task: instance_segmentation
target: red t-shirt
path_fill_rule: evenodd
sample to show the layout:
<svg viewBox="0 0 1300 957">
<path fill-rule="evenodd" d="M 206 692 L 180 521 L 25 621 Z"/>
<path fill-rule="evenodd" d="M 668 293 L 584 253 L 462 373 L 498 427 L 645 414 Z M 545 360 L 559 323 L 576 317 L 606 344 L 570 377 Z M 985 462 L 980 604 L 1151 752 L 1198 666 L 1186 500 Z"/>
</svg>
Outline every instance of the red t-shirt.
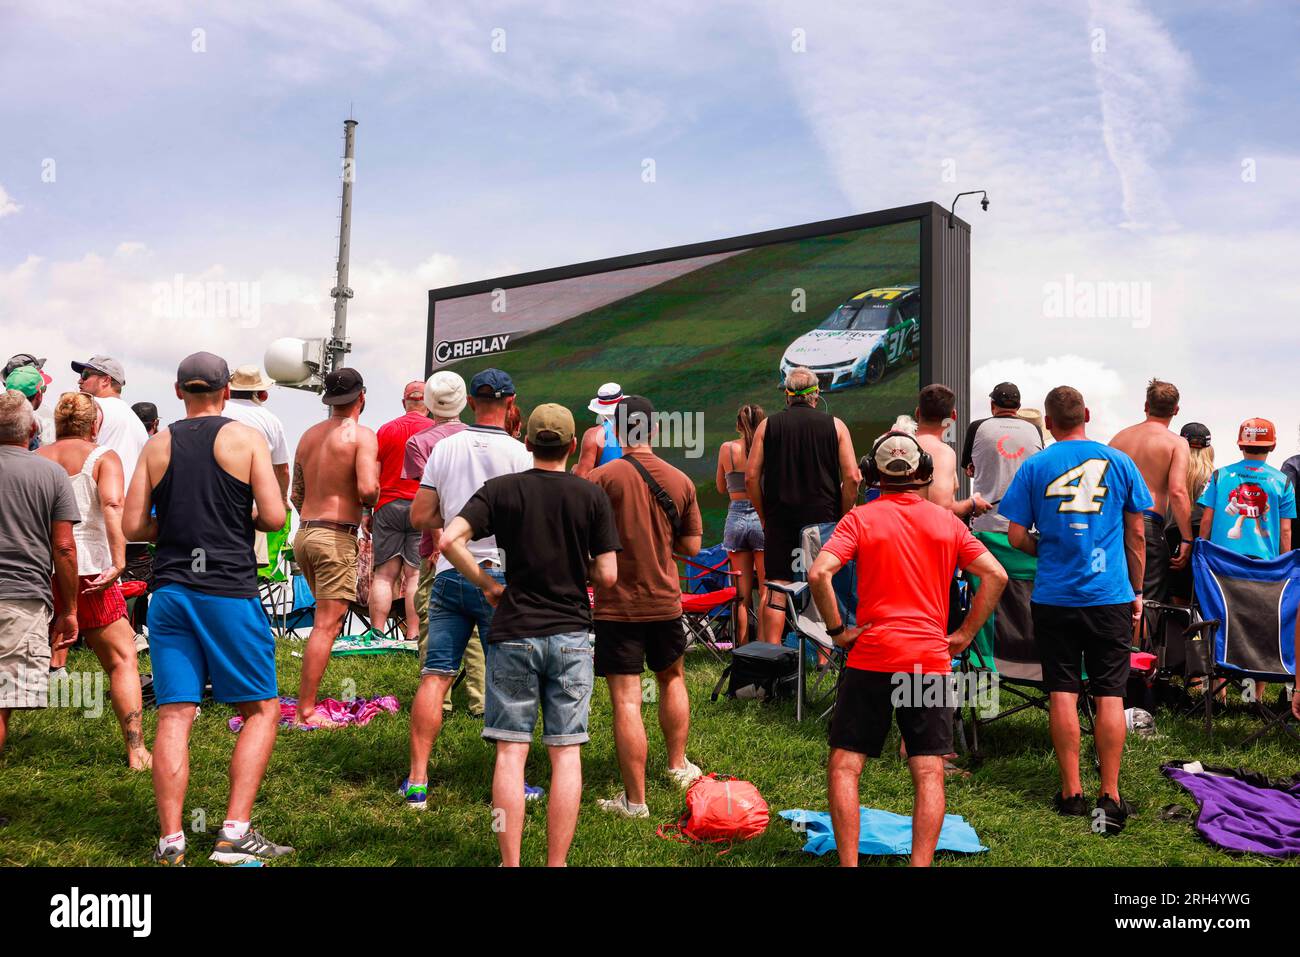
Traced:
<svg viewBox="0 0 1300 957">
<path fill-rule="evenodd" d="M 822 547 L 844 562 L 855 561 L 858 592 L 857 625 L 872 624 L 856 641 L 848 654 L 847 667 L 876 672 L 912 672 L 918 664 L 923 673 L 948 673 L 952 669 L 947 640 L 949 589 L 955 568 L 964 569 L 987 550 L 951 511 L 909 493 L 888 494 L 850 511 L 838 524 L 832 537 Z"/>
<path fill-rule="evenodd" d="M 407 440 L 413 435 L 432 427 L 436 423 L 423 412 L 412 411 L 381 426 L 377 433 L 380 493 L 376 506 L 376 510 L 391 501 L 400 499 L 413 500 L 419 487 L 419 481 L 402 478 Z"/>
</svg>

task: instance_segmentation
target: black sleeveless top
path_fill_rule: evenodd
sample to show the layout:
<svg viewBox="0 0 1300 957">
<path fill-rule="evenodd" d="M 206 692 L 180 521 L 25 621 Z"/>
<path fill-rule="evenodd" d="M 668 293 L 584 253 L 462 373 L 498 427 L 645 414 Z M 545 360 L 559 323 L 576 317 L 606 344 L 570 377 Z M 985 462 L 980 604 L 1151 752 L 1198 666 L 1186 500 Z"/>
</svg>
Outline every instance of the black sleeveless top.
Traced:
<svg viewBox="0 0 1300 957">
<path fill-rule="evenodd" d="M 803 404 L 796 404 L 767 418 L 763 451 L 762 482 L 764 511 L 779 520 L 786 516 L 805 524 L 838 520 L 840 513 L 840 486 L 838 438 L 833 416 Z"/>
<path fill-rule="evenodd" d="M 258 597 L 254 545 L 252 486 L 233 477 L 218 464 L 213 452 L 216 435 L 224 425 L 234 420 L 219 416 L 203 416 L 170 424 L 171 450 L 169 466 L 152 493 L 159 529 L 154 564 L 154 588 L 174 582 L 207 594 L 228 597 Z"/>
</svg>

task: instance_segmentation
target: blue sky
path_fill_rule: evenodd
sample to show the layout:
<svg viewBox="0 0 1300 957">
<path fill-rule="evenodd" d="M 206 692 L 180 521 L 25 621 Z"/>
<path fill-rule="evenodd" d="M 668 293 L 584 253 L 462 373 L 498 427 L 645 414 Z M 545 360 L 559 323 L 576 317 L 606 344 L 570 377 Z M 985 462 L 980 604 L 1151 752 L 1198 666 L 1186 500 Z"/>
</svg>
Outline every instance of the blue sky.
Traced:
<svg viewBox="0 0 1300 957">
<path fill-rule="evenodd" d="M 393 415 L 401 383 L 420 374 L 428 287 L 923 201 L 949 202 L 960 189 L 989 188 L 992 210 L 962 209 L 973 225 L 973 355 L 977 396 L 1002 377 L 1018 379 L 1028 399 L 1065 380 L 1084 389 L 1102 436 L 1140 415 L 1144 381 L 1155 373 L 1182 386 L 1186 416 L 1208 422 L 1228 460 L 1235 423 L 1252 414 L 1275 418 L 1287 453 L 1295 450 L 1300 416 L 1288 385 L 1297 349 L 1300 147 L 1296 128 L 1300 18 L 1294 5 L 1135 2 L 979 4 L 659 3 L 612 10 L 567 3 L 146 3 L 0 3 L 0 123 L 0 327 L 7 350 L 49 354 L 57 388 L 72 385 L 67 361 L 101 351 L 117 354 L 128 366 L 127 398 L 172 402 L 167 384 L 182 353 L 207 347 L 238 363 L 258 360 L 271 338 L 322 333 L 330 311 L 341 123 L 351 104 L 359 121 L 351 332 L 372 390 L 371 424 Z M 257 283 L 261 308 L 256 326 L 152 316 L 154 287 L 176 275 Z M 1136 284 L 1150 295 L 1149 316 L 1069 317 L 1048 315 L 1046 291 L 1064 284 Z M 319 414 L 313 396 L 277 391 L 272 402 L 296 432 Z M 656 160 L 656 182 L 641 181 L 644 158 Z M 494 30 L 504 30 L 505 51 L 493 52 Z"/>
</svg>

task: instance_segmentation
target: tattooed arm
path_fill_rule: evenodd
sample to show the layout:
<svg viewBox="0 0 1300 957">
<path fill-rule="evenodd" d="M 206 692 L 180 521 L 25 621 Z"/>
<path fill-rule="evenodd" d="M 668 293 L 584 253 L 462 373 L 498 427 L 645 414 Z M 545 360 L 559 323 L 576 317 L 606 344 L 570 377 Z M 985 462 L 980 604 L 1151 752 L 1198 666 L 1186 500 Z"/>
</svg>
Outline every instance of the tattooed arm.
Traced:
<svg viewBox="0 0 1300 957">
<path fill-rule="evenodd" d="M 300 461 L 295 461 L 293 468 L 293 473 L 290 497 L 290 501 L 296 511 L 301 512 L 305 497 L 305 483 L 303 467 Z"/>
</svg>

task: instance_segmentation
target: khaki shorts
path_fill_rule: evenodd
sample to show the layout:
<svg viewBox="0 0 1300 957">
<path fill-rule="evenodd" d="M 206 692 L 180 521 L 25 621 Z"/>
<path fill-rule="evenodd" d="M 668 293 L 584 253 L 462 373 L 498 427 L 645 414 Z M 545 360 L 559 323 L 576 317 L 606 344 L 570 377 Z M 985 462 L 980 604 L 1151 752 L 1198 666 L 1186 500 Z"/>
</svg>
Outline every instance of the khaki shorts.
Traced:
<svg viewBox="0 0 1300 957">
<path fill-rule="evenodd" d="M 357 599 L 357 574 L 358 540 L 354 535 L 332 528 L 300 528 L 293 541 L 294 560 L 299 566 L 316 601 L 337 600 L 352 602 Z"/>
<path fill-rule="evenodd" d="M 49 669 L 51 653 L 49 631 L 51 611 L 42 600 L 0 599 L 0 709 L 44 708 L 48 703 Z"/>
</svg>

